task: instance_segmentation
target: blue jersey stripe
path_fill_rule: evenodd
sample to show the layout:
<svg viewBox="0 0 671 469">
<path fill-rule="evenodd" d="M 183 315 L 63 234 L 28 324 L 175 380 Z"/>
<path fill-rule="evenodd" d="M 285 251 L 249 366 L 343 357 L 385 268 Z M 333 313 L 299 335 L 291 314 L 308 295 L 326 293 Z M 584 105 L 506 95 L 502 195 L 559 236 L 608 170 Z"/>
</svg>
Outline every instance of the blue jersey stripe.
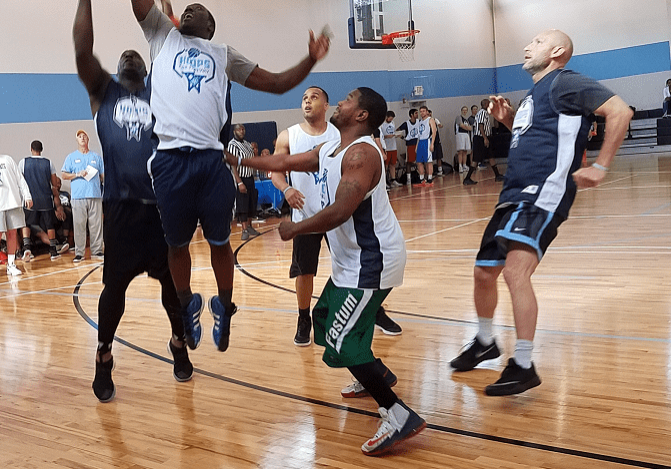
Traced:
<svg viewBox="0 0 671 469">
<path fill-rule="evenodd" d="M 352 216 L 357 242 L 358 246 L 361 248 L 360 261 L 360 271 L 358 284 L 358 288 L 363 289 L 380 289 L 381 275 L 383 268 L 383 255 L 381 251 L 380 243 L 375 233 L 372 210 L 372 196 L 364 200 L 355 211 Z"/>
</svg>

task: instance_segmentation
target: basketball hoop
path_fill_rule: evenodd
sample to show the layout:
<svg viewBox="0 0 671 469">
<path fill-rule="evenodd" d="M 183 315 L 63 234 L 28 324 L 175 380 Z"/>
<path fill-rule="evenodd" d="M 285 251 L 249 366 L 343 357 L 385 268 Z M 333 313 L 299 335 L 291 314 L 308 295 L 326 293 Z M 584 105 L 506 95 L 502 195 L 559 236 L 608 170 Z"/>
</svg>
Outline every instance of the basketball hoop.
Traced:
<svg viewBox="0 0 671 469">
<path fill-rule="evenodd" d="M 382 44 L 389 45 L 393 43 L 398 51 L 400 60 L 406 62 L 415 60 L 414 59 L 415 36 L 421 31 L 417 30 L 406 30 L 389 33 L 391 34 L 382 36 Z"/>
</svg>

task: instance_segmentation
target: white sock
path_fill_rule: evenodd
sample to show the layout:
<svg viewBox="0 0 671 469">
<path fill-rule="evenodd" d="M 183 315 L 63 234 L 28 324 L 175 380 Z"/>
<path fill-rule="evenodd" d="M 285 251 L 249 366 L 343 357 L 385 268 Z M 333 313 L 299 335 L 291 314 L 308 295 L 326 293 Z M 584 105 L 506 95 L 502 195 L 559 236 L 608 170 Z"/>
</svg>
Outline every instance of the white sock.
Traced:
<svg viewBox="0 0 671 469">
<path fill-rule="evenodd" d="M 476 337 L 481 344 L 487 346 L 492 344 L 494 340 L 493 335 L 493 318 L 478 317 L 479 330 Z"/>
<path fill-rule="evenodd" d="M 533 341 L 527 340 L 518 339 L 516 343 L 514 355 L 515 362 L 521 367 L 528 370 L 531 366 L 531 358 L 533 350 Z"/>
<path fill-rule="evenodd" d="M 421 181 L 425 180 L 424 179 L 424 175 L 419 175 L 420 182 Z"/>
<path fill-rule="evenodd" d="M 8 254 L 8 265 L 15 265 L 15 254 Z"/>
<path fill-rule="evenodd" d="M 391 420 L 395 427 L 400 431 L 409 417 L 409 411 L 405 408 L 397 401 L 388 410 L 388 414 L 390 414 Z"/>
</svg>

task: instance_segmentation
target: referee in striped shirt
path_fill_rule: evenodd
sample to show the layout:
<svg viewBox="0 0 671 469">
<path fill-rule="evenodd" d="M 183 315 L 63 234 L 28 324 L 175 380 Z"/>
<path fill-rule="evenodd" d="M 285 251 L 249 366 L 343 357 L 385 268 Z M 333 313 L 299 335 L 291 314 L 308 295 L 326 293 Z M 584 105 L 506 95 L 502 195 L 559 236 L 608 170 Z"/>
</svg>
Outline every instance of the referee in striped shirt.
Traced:
<svg viewBox="0 0 671 469">
<path fill-rule="evenodd" d="M 249 217 L 255 212 L 255 198 L 253 195 L 255 188 L 253 173 L 253 169 L 245 166 L 233 166 L 232 171 L 237 185 L 236 202 L 236 212 L 243 229 L 241 237 L 242 241 L 261 234 L 252 227 Z M 235 156 L 244 159 L 251 158 L 255 155 L 251 144 L 244 140 L 245 134 L 245 127 L 241 124 L 236 124 L 233 129 L 234 138 L 229 143 L 227 148 L 228 152 Z"/>
<path fill-rule="evenodd" d="M 475 116 L 475 123 L 473 126 L 473 143 L 471 165 L 467 174 L 463 182 L 464 185 L 471 185 L 478 184 L 471 177 L 479 163 L 488 159 L 495 175 L 495 181 L 499 182 L 505 179 L 499 172 L 490 146 L 491 126 L 488 110 L 490 101 L 484 98 L 481 102 L 481 108 Z"/>
</svg>

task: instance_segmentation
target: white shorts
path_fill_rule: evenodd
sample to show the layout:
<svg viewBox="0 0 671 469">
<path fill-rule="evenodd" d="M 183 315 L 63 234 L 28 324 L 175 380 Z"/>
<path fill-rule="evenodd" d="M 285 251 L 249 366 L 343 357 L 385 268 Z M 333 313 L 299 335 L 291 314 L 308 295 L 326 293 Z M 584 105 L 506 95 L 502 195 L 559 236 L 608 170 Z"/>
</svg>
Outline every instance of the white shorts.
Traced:
<svg viewBox="0 0 671 469">
<path fill-rule="evenodd" d="M 463 151 L 463 150 L 467 151 L 471 150 L 471 145 L 468 133 L 457 133 L 455 137 L 456 137 L 456 150 L 459 151 Z"/>
<path fill-rule="evenodd" d="M 22 207 L 17 208 L 12 209 L 5 211 L 0 211 L 0 232 L 5 232 L 16 229 L 26 227 L 24 211 Z"/>
</svg>

